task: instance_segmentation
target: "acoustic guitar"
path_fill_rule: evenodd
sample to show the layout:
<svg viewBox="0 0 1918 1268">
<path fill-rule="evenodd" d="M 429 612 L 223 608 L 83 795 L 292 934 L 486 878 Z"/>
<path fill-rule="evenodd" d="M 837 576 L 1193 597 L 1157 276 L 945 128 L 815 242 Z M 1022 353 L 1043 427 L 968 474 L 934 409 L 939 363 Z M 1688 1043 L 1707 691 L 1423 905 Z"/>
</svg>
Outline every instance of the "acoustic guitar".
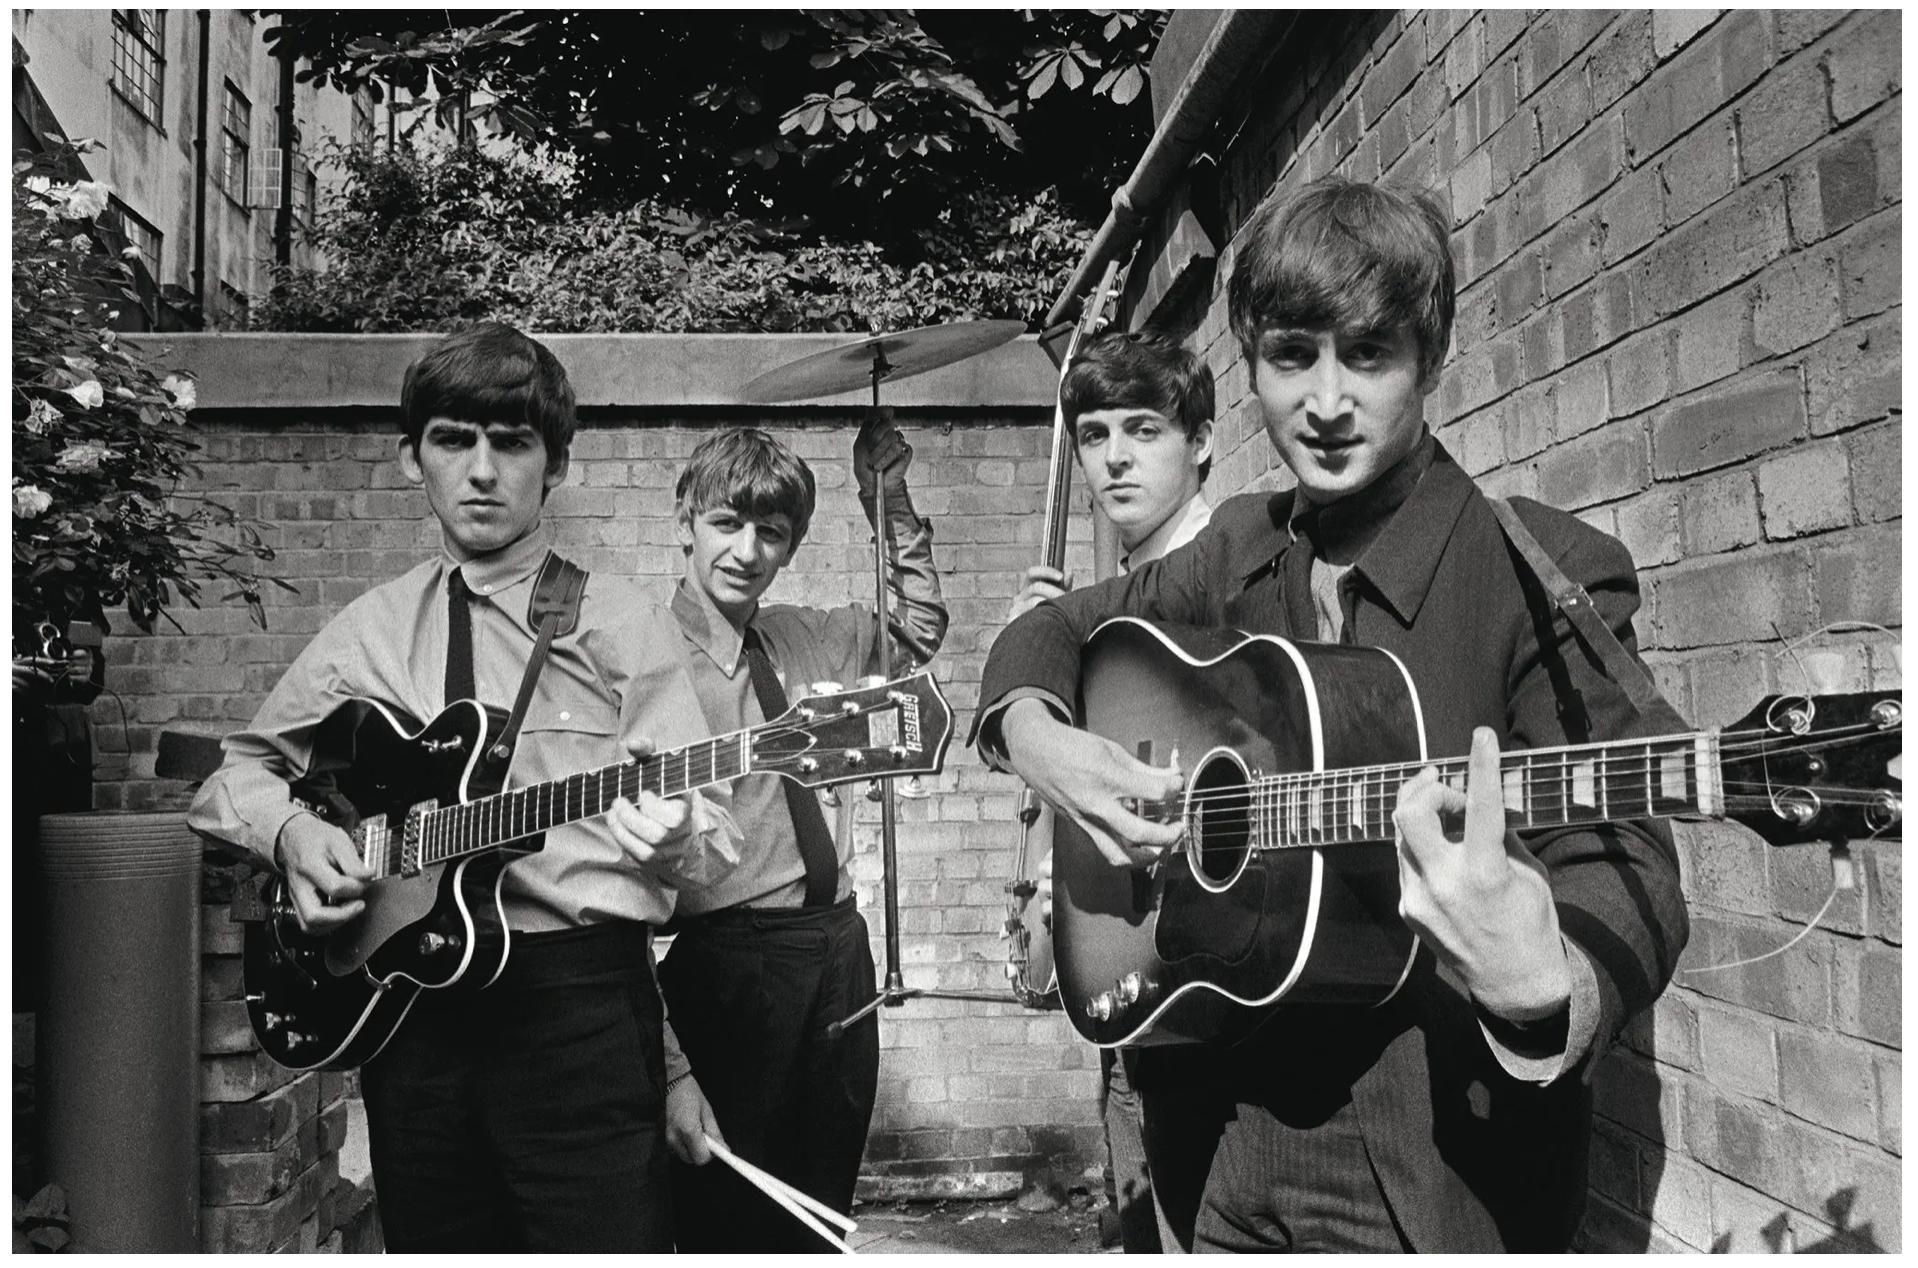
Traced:
<svg viewBox="0 0 1918 1268">
<path fill-rule="evenodd" d="M 456 701 L 423 727 L 373 701 L 351 701 L 337 709 L 318 728 L 311 776 L 294 791 L 350 834 L 361 859 L 374 871 L 360 915 L 324 936 L 301 929 L 282 879 L 269 884 L 265 919 L 248 923 L 242 940 L 245 999 L 254 1032 L 267 1055 L 289 1069 L 351 1069 L 376 1055 L 396 1031 L 422 990 L 478 991 L 498 978 L 511 948 L 499 890 L 509 862 L 541 848 L 545 831 L 606 813 L 617 799 L 646 791 L 669 797 L 757 773 L 772 773 L 811 788 L 883 776 L 938 773 L 951 736 L 952 712 L 930 672 L 801 699 L 777 718 L 725 736 L 555 780 L 486 794 L 483 758 L 490 734 L 489 711 L 473 700 Z"/>
<path fill-rule="evenodd" d="M 1463 781 L 1467 758 L 1433 759 L 1426 751 L 1418 693 L 1402 662 L 1384 650 L 1115 619 L 1098 628 L 1083 648 L 1081 724 L 1159 764 L 1176 759 L 1190 773 L 1179 797 L 1139 813 L 1185 827 L 1182 842 L 1145 868 L 1117 868 L 1062 814 L 1055 827 L 1053 934 L 1060 994 L 1067 1017 L 1082 1036 L 1103 1047 L 1204 1041 L 1241 1035 L 1279 1002 L 1373 1004 L 1391 999 L 1412 972 L 1419 941 L 1397 915 L 1399 887 L 1391 817 L 1400 787 L 1429 765 L 1449 781 Z M 1727 729 L 1502 753 L 1499 778 L 1509 823 L 1519 829 L 1595 824 L 1642 817 L 1712 817 L 1738 821 L 1776 845 L 1896 835 L 1902 820 L 1902 703 L 1897 691 L 1771 696 Z"/>
</svg>

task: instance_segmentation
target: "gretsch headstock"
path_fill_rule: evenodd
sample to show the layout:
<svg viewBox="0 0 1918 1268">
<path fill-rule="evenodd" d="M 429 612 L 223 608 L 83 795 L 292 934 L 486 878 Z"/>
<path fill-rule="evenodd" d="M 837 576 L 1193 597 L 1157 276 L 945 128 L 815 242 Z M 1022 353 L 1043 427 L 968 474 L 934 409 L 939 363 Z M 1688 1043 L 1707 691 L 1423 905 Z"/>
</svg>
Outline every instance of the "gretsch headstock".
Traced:
<svg viewBox="0 0 1918 1268">
<path fill-rule="evenodd" d="M 772 771 L 811 788 L 858 780 L 939 773 L 952 734 L 952 711 L 929 670 L 914 675 L 886 682 L 867 683 L 853 689 L 817 692 L 802 697 L 776 720 L 753 731 L 753 769 Z"/>
</svg>

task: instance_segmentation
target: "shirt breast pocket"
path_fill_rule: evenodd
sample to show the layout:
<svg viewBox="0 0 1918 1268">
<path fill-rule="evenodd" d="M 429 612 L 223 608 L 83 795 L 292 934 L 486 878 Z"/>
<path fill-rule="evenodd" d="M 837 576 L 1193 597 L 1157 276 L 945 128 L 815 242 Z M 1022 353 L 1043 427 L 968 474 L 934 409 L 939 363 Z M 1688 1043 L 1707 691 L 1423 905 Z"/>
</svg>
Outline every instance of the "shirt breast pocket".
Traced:
<svg viewBox="0 0 1918 1268">
<path fill-rule="evenodd" d="M 602 701 L 535 701 L 528 711 L 514 758 L 515 785 L 561 778 L 615 764 L 629 756 L 621 744 L 618 712 Z"/>
</svg>

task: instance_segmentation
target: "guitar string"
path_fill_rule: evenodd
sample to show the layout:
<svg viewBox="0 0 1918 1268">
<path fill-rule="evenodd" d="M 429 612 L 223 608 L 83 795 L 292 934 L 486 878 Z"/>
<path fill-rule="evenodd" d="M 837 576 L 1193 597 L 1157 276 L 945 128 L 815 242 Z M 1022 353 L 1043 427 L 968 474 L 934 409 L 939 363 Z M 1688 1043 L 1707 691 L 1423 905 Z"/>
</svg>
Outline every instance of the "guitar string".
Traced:
<svg viewBox="0 0 1918 1268">
<path fill-rule="evenodd" d="M 1664 748 L 1674 755 L 1692 756 L 1700 739 L 1713 743 L 1722 756 L 1762 752 L 1774 747 L 1790 753 L 1812 753 L 1853 744 L 1877 735 L 1889 736 L 1892 732 L 1865 722 L 1820 733 L 1816 739 L 1793 742 L 1768 731 L 1698 733 L 1613 742 L 1598 745 L 1516 750 L 1500 754 L 1502 774 L 1527 769 L 1518 763 L 1529 763 L 1532 768 L 1571 768 L 1577 765 L 1640 761 Z M 1445 773 L 1465 773 L 1471 759 L 1463 755 L 1445 758 L 1381 763 L 1316 771 L 1282 772 L 1260 777 L 1264 780 L 1301 782 L 1397 772 L 1416 773 L 1430 767 Z"/>
<path fill-rule="evenodd" d="M 1501 755 L 1514 761 L 1501 767 L 1501 776 L 1515 773 L 1565 782 L 1581 767 L 1594 766 L 1593 780 L 1641 780 L 1647 772 L 1642 764 L 1657 756 L 1682 757 L 1695 766 L 1695 746 L 1698 738 L 1711 738 L 1709 734 L 1621 742 L 1596 749 L 1529 750 Z M 1256 782 L 1218 790 L 1197 789 L 1181 800 L 1180 804 L 1239 799 L 1263 790 L 1295 790 L 1318 786 L 1345 791 L 1360 783 L 1384 785 L 1397 773 L 1405 783 L 1427 768 L 1437 769 L 1441 777 L 1466 774 L 1470 759 L 1459 757 L 1422 763 L 1410 762 L 1263 775 Z M 1795 754 L 1822 752 L 1890 733 L 1862 723 L 1846 732 L 1827 732 L 1817 741 L 1791 744 L 1788 751 Z M 1722 733 L 1717 742 L 1721 767 L 1725 759 L 1777 746 L 1779 741 L 1768 732 Z M 1536 760 L 1540 755 L 1592 753 L 1591 760 Z M 1396 787 L 1368 794 L 1383 799 L 1396 795 Z M 1555 769 L 1567 773 L 1561 777 L 1551 775 Z"/>
<path fill-rule="evenodd" d="M 655 791 L 647 786 L 648 773 L 658 774 L 658 791 L 664 796 L 665 774 L 673 760 L 693 761 L 696 749 L 706 748 L 710 768 L 717 754 L 738 748 L 742 737 L 754 736 L 753 750 L 767 755 L 756 766 L 741 766 L 698 783 L 689 782 L 681 792 L 759 772 L 776 773 L 777 767 L 816 749 L 815 723 L 797 724 L 773 720 L 669 753 L 651 755 L 523 788 L 506 790 L 474 800 L 436 809 L 422 816 L 421 841 L 424 862 L 440 862 L 482 847 L 476 839 L 488 836 L 486 815 L 492 814 L 499 824 L 524 822 L 517 816 L 524 806 L 507 804 L 517 798 L 521 802 L 558 787 L 564 800 L 563 818 L 504 837 L 497 844 L 605 813 L 617 798 L 638 791 Z M 877 711 L 869 709 L 856 714 L 832 714 L 822 720 L 839 723 Z M 796 738 L 805 743 L 782 752 L 780 741 Z M 615 796 L 606 800 L 605 779 L 614 778 Z M 587 812 L 593 797 L 601 798 L 600 808 Z M 598 781 L 598 791 L 588 793 L 586 781 Z M 913 772 L 902 769 L 888 774 L 906 775 Z"/>
</svg>

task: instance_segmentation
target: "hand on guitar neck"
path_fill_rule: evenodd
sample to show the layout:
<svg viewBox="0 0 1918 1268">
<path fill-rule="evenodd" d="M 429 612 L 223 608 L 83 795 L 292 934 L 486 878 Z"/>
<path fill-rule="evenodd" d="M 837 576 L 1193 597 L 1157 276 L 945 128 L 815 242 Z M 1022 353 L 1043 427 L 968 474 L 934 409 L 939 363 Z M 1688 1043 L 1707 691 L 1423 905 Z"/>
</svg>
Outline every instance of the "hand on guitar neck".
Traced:
<svg viewBox="0 0 1918 1268">
<path fill-rule="evenodd" d="M 363 893 L 374 872 L 358 855 L 351 835 L 309 812 L 290 819 L 280 833 L 275 860 L 286 878 L 288 893 L 301 929 L 314 935 L 329 933 L 361 914 L 364 908 Z M 686 798 L 666 798 L 641 788 L 634 800 L 622 796 L 613 801 L 607 815 L 613 839 L 637 866 L 671 886 L 698 882 L 701 878 L 686 873 L 692 852 L 688 848 L 704 825 L 697 821 Z M 654 745 L 642 739 L 628 746 L 634 758 L 644 758 L 654 752 Z"/>
<path fill-rule="evenodd" d="M 1008 762 L 1033 791 L 1078 826 L 1113 867 L 1145 867 L 1182 837 L 1181 824 L 1156 822 L 1130 810 L 1127 803 L 1158 802 L 1177 797 L 1183 786 L 1183 774 L 1175 766 L 1155 767 L 1139 761 L 1111 740 L 1064 724 L 1038 699 L 1021 699 L 1005 709 L 1001 724 Z"/>
<path fill-rule="evenodd" d="M 1048 600 L 1059 598 L 1073 588 L 1073 578 L 1070 573 L 1041 564 L 1026 569 L 1024 586 L 1014 599 L 1007 616 L 1008 623 Z"/>
<path fill-rule="evenodd" d="M 1572 984 L 1546 869 L 1508 827 L 1500 783 L 1499 750 L 1494 732 L 1482 727 L 1475 730 L 1465 791 L 1442 783 L 1435 768 L 1426 768 L 1401 788 L 1394 814 L 1401 894 L 1399 913 L 1487 1012 L 1515 1023 L 1536 1020 L 1552 1015 L 1570 999 Z"/>
<path fill-rule="evenodd" d="M 664 797 L 642 788 L 634 799 L 621 796 L 611 803 L 607 821 L 615 841 L 638 868 L 670 887 L 698 883 L 712 879 L 688 871 L 700 861 L 713 861 L 710 855 L 692 848 L 707 826 L 703 820 L 704 804 L 698 809 L 685 797 Z M 635 760 L 650 756 L 657 747 L 649 741 L 637 740 L 627 746 Z M 722 862 L 736 862 L 736 857 Z"/>
</svg>

